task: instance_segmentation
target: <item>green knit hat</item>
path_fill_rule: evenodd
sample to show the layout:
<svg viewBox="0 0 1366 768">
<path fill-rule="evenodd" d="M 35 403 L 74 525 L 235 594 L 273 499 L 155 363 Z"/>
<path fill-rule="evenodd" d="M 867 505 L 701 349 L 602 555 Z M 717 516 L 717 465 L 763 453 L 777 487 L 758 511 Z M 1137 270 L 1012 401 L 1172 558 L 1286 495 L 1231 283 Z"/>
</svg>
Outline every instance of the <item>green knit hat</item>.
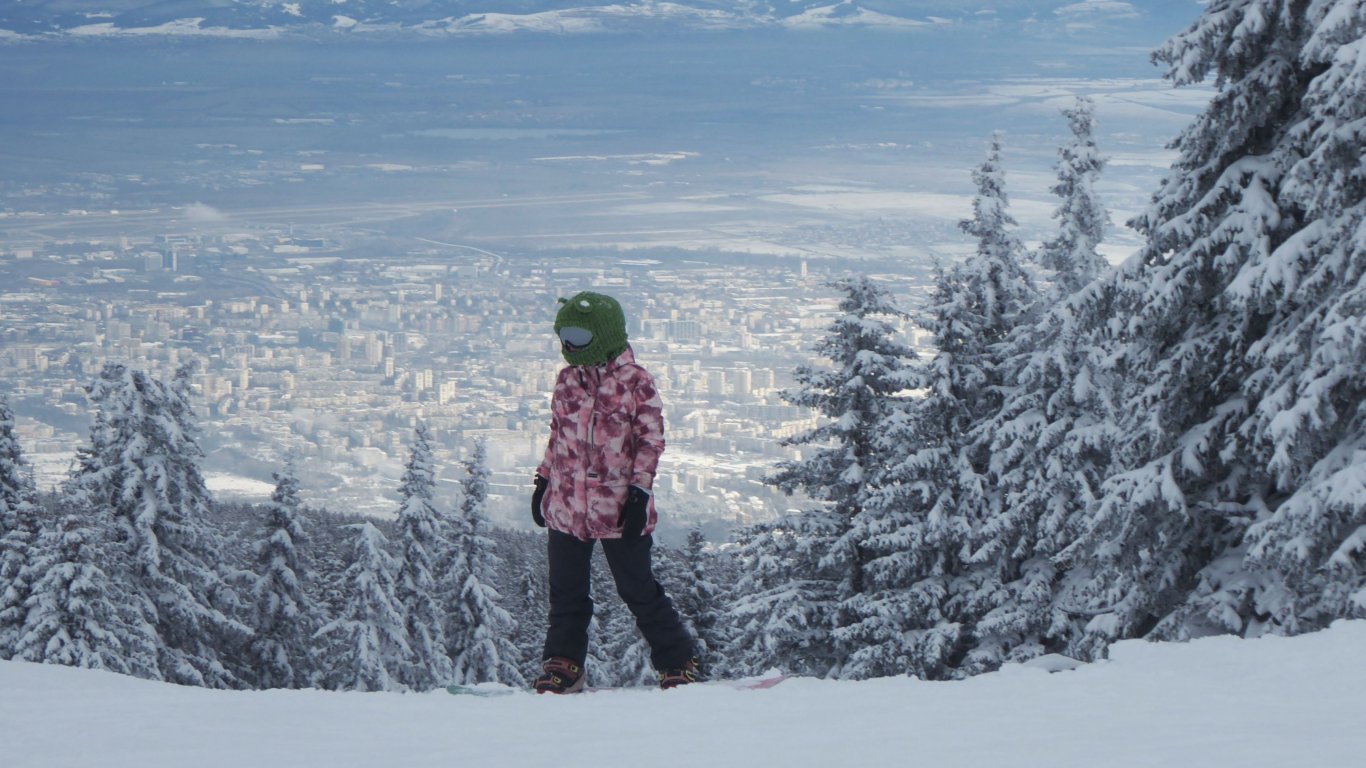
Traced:
<svg viewBox="0 0 1366 768">
<path fill-rule="evenodd" d="M 611 297 L 593 292 L 581 292 L 569 299 L 560 299 L 561 306 L 556 316 L 554 328 L 558 337 L 564 328 L 582 329 L 591 333 L 591 338 L 584 346 L 576 347 L 567 342 L 562 343 L 562 354 L 570 365 L 597 365 L 605 363 L 620 355 L 628 346 L 625 317 L 619 303 Z"/>
</svg>

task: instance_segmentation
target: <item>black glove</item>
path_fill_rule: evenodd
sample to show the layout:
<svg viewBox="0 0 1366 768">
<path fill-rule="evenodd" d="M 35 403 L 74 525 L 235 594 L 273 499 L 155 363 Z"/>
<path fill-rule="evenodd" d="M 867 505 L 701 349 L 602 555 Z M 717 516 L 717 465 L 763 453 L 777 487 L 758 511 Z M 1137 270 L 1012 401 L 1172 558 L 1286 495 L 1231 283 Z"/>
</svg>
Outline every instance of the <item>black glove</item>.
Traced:
<svg viewBox="0 0 1366 768">
<path fill-rule="evenodd" d="M 531 503 L 531 507 L 532 519 L 537 526 L 544 528 L 546 525 L 541 508 L 544 496 L 548 487 L 548 483 L 547 479 L 537 474 L 534 479 L 534 483 L 535 489 L 532 496 Z"/>
<path fill-rule="evenodd" d="M 633 485 L 629 490 L 617 522 L 618 526 L 622 529 L 622 539 L 631 539 L 638 538 L 642 533 L 646 525 L 648 517 L 648 506 L 650 495 L 645 490 Z"/>
</svg>

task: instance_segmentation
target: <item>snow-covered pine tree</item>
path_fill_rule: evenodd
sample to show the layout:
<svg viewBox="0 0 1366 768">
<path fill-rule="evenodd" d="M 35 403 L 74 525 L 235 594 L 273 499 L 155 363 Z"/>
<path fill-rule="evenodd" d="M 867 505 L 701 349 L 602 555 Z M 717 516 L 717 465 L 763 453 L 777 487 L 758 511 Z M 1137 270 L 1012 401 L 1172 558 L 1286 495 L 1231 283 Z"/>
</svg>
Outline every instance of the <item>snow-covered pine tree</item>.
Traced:
<svg viewBox="0 0 1366 768">
<path fill-rule="evenodd" d="M 453 680 L 460 685 L 494 681 L 521 686 L 527 683 L 521 672 L 522 655 L 513 641 L 517 627 L 512 615 L 500 605 L 501 596 L 494 586 L 495 575 L 503 562 L 496 554 L 493 540 L 487 537 L 488 523 L 486 508 L 490 471 L 487 465 L 487 449 L 484 440 L 477 440 L 464 466 L 466 475 L 462 482 L 463 496 L 459 520 L 455 521 L 450 547 L 452 562 L 445 575 L 447 582 L 448 647 L 453 667 Z"/>
<path fill-rule="evenodd" d="M 1060 557 L 1085 529 L 1121 436 L 1113 416 L 1115 383 L 1106 363 L 1107 355 L 1093 333 L 1108 317 L 1114 285 L 1103 279 L 1089 283 L 1054 305 L 1045 315 L 1011 339 L 1011 354 L 1003 363 L 1000 388 L 1004 401 L 997 412 L 974 429 L 974 438 L 989 445 L 990 512 L 973 531 L 975 581 L 991 588 L 979 589 L 971 605 L 974 641 L 966 666 L 974 670 L 989 670 L 1007 661 L 1023 661 L 1045 653 L 1065 651 L 1087 616 L 1061 598 L 1068 573 L 1085 574 L 1085 569 Z"/>
<path fill-rule="evenodd" d="M 843 293 L 838 315 L 815 350 L 831 364 L 827 367 L 799 366 L 795 375 L 797 386 L 782 393 L 787 402 L 814 410 L 824 421 L 814 429 L 785 441 L 790 445 L 811 446 L 801 460 L 784 462 L 772 482 L 787 492 L 802 490 L 820 505 L 799 513 L 789 526 L 818 554 L 819 577 L 832 581 L 834 606 L 817 606 L 817 623 L 837 634 L 857 620 L 857 604 L 868 588 L 865 570 L 872 556 L 866 542 L 880 524 L 866 502 L 885 470 L 886 459 L 877 441 L 890 415 L 902 406 L 905 392 L 918 382 L 910 367 L 916 353 L 900 339 L 890 320 L 906 316 L 893 302 L 888 292 L 866 276 L 855 276 L 831 283 Z M 835 634 L 837 660 L 855 651 L 860 638 Z M 840 674 L 838 662 L 826 672 Z M 760 534 L 755 544 L 768 538 Z"/>
<path fill-rule="evenodd" d="M 1106 401 L 1094 345 L 1088 345 L 1088 333 L 1109 311 L 1109 294 L 1092 282 L 1108 266 L 1095 250 L 1104 234 L 1107 215 L 1093 188 L 1103 163 L 1093 141 L 1092 104 L 1083 98 L 1066 111 L 1074 141 L 1061 149 L 1055 193 L 1063 199 L 1055 214 L 1061 228 L 1058 236 L 1044 245 L 1039 260 L 1055 272 L 1052 310 L 1037 317 L 1033 291 L 1018 277 L 1013 309 L 986 333 L 987 346 L 969 354 L 959 351 L 956 364 L 983 351 L 987 354 L 986 383 L 969 416 L 973 487 L 991 489 L 978 496 L 966 548 L 971 554 L 962 584 L 969 590 L 958 614 L 968 630 L 960 673 L 969 674 L 1061 649 L 1072 629 L 1071 619 L 1055 600 L 1063 567 L 1053 559 L 1075 539 L 1106 469 Z"/>
<path fill-rule="evenodd" d="M 109 362 L 87 392 L 96 409 L 89 444 L 79 452 L 77 469 L 68 489 L 69 502 L 77 508 L 109 511 L 117 528 L 117 539 L 127 554 L 127 572 L 109 572 L 110 578 L 127 582 L 128 591 L 153 609 L 147 619 L 154 624 L 159 641 L 159 672 L 166 681 L 212 687 L 233 687 L 240 683 L 225 665 L 225 659 L 250 638 L 251 630 L 229 616 L 237 600 L 216 570 L 218 544 L 204 520 L 212 503 L 198 465 L 202 457 L 190 400 L 190 366 L 181 367 L 170 385 L 137 370 Z"/>
<path fill-rule="evenodd" d="M 977 639 L 972 630 L 972 605 L 997 588 L 992 582 L 973 578 L 973 532 L 992 516 L 992 489 L 987 475 L 990 452 L 987 440 L 973 430 L 999 408 L 1004 384 L 1002 362 L 1011 355 L 1013 333 L 1032 319 L 1039 298 L 1021 262 L 1025 249 L 1013 232 L 1001 156 L 1002 137 L 993 135 L 986 160 L 972 174 L 977 188 L 972 219 L 961 222 L 961 229 L 978 240 L 975 253 L 948 273 L 940 270 L 930 308 L 921 324 L 935 336 L 936 357 L 915 372 L 923 393 L 884 420 L 877 445 L 890 464 L 877 491 L 867 502 L 873 524 L 867 537 L 869 588 L 850 608 L 856 619 L 840 633 L 850 647 L 845 676 L 867 677 L 908 672 L 929 679 L 974 672 L 968 661 Z"/>
<path fill-rule="evenodd" d="M 1312 29 L 1299 53 L 1298 66 L 1315 75 L 1301 96 L 1305 118 L 1290 129 L 1286 158 L 1294 158 L 1280 190 L 1281 206 L 1299 213 L 1300 227 L 1234 286 L 1254 306 L 1274 305 L 1280 309 L 1264 337 L 1249 349 L 1249 360 L 1257 370 L 1245 387 L 1258 404 L 1241 434 L 1252 437 L 1274 480 L 1274 497 L 1285 499 L 1249 529 L 1249 569 L 1275 572 L 1289 588 L 1258 594 L 1256 611 L 1287 631 L 1321 628 L 1337 617 L 1366 618 L 1366 411 L 1366 239 L 1366 171 L 1362 163 L 1366 131 L 1366 2 L 1316 3 L 1305 15 Z"/>
<path fill-rule="evenodd" d="M 304 587 L 310 576 L 298 549 L 305 541 L 300 509 L 299 485 L 292 457 L 279 472 L 274 473 L 275 487 L 266 509 L 260 540 L 254 545 L 258 572 L 252 592 L 255 634 L 249 647 L 254 678 L 251 682 L 256 688 L 301 688 L 310 685 L 316 665 L 311 639 L 318 626 L 319 613 Z"/>
<path fill-rule="evenodd" d="M 348 591 L 347 605 L 342 615 L 320 628 L 315 637 L 325 640 L 323 651 L 326 669 L 323 679 L 325 687 L 338 690 L 374 691 L 404 690 L 399 673 L 412 666 L 413 653 L 402 608 L 395 595 L 398 562 L 387 552 L 384 535 L 370 521 L 350 526 L 356 532 L 351 562 L 345 574 Z"/>
<path fill-rule="evenodd" d="M 29 594 L 32 575 L 31 564 L 36 557 L 40 530 L 39 510 L 34 503 L 32 483 L 26 470 L 21 447 L 15 429 L 15 416 L 4 396 L 0 394 L 0 659 L 11 658 L 24 620 L 24 604 Z"/>
<path fill-rule="evenodd" d="M 401 551 L 395 589 L 399 609 L 404 618 L 412 656 L 398 674 L 398 681 L 415 690 L 422 691 L 451 683 L 452 670 L 444 627 L 445 617 L 437 595 L 436 565 L 446 544 L 439 529 L 441 518 L 435 506 L 436 471 L 429 428 L 423 423 L 417 424 L 400 490 L 401 504 L 398 514 L 399 544 Z"/>
<path fill-rule="evenodd" d="M 595 603 L 595 616 L 591 630 L 592 646 L 589 656 L 594 657 L 589 663 L 589 685 L 596 687 L 634 687 L 657 684 L 657 677 L 651 663 L 651 650 L 649 644 L 641 635 L 629 610 L 621 602 L 603 602 Z"/>
<path fill-rule="evenodd" d="M 1100 154 L 1094 139 L 1094 104 L 1090 97 L 1077 97 L 1074 106 L 1062 111 L 1068 121 L 1072 137 L 1071 141 L 1059 149 L 1059 158 L 1056 166 L 1057 182 L 1050 190 L 1062 200 L 1052 216 L 1058 221 L 1058 233 L 1042 245 L 1037 255 L 1040 264 L 1054 273 L 1054 293 L 1060 298 L 1071 294 L 1090 282 L 1110 266 L 1097 250 L 1105 235 L 1109 215 L 1094 188 L 1106 161 Z"/>
<path fill-rule="evenodd" d="M 810 539 L 794 526 L 804 513 L 793 509 L 777 520 L 748 526 L 738 532 L 736 554 L 739 576 L 726 596 L 726 624 L 732 628 L 733 636 L 725 654 L 726 667 L 714 671 L 725 678 L 760 674 L 775 668 L 791 673 L 816 676 L 827 675 L 839 662 L 832 635 L 830 618 L 837 607 L 836 584 L 818 565 L 826 538 Z"/>
<path fill-rule="evenodd" d="M 14 658 L 35 662 L 105 670 L 155 679 L 161 676 L 158 668 L 159 642 L 154 626 L 145 619 L 152 609 L 145 597 L 129 592 L 127 583 L 110 575 L 102 565 L 121 562 L 127 558 L 108 537 L 114 525 L 106 510 L 84 509 L 68 513 L 54 529 L 43 532 L 38 553 L 30 565 L 32 584 L 24 606 L 24 622 L 14 645 Z"/>
<path fill-rule="evenodd" d="M 545 581 L 546 567 L 543 537 L 528 533 L 504 531 L 505 550 L 503 572 L 512 575 L 507 584 L 510 597 L 504 603 L 513 617 L 515 628 L 511 640 L 521 659 L 520 670 L 524 679 L 531 680 L 541 672 L 541 653 L 547 626 L 548 589 Z M 448 629 L 448 637 L 453 633 Z"/>
<path fill-rule="evenodd" d="M 1361 614 L 1363 601 L 1366 446 L 1363 286 L 1363 139 L 1366 6 L 1359 0 L 1288 2 L 1281 0 L 1222 0 L 1209 4 L 1197 22 L 1154 54 L 1177 86 L 1212 78 L 1218 90 L 1209 106 L 1173 144 L 1180 156 L 1146 212 L 1132 223 L 1147 236 L 1146 246 L 1115 275 L 1116 317 L 1104 326 L 1113 368 L 1123 382 L 1123 435 L 1093 523 L 1072 551 L 1094 576 L 1077 587 L 1076 599 L 1096 614 L 1079 649 L 1090 653 L 1116 637 L 1178 638 L 1209 632 L 1288 632 L 1322 625 L 1336 616 Z"/>
<path fill-rule="evenodd" d="M 669 590 L 680 613 L 689 624 L 695 638 L 697 655 L 703 677 L 710 677 L 714 668 L 725 669 L 727 665 L 724 655 L 728 644 L 726 636 L 727 626 L 720 603 L 721 589 L 711 578 L 711 555 L 707 548 L 707 540 L 701 528 L 695 526 L 689 530 L 685 545 L 678 559 L 677 567 L 671 575 L 675 577 Z"/>
</svg>

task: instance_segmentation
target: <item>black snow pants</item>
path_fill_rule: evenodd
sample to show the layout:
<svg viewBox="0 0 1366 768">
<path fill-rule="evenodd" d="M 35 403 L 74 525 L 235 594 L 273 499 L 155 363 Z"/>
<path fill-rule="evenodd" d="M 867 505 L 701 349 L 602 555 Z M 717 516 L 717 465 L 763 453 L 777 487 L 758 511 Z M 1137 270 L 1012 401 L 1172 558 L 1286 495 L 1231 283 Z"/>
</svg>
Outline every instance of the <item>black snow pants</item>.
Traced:
<svg viewBox="0 0 1366 768">
<path fill-rule="evenodd" d="M 646 535 L 629 540 L 605 539 L 601 541 L 618 593 L 634 616 L 639 629 L 651 648 L 651 661 L 656 670 L 681 669 L 694 655 L 692 640 L 684 626 L 674 605 L 652 573 L 651 564 L 652 536 Z M 590 570 L 594 541 L 583 541 L 567 534 L 550 529 L 548 539 L 549 585 L 549 623 L 543 657 L 562 656 L 583 664 L 587 655 L 589 626 L 593 615 L 593 603 L 590 593 Z"/>
</svg>

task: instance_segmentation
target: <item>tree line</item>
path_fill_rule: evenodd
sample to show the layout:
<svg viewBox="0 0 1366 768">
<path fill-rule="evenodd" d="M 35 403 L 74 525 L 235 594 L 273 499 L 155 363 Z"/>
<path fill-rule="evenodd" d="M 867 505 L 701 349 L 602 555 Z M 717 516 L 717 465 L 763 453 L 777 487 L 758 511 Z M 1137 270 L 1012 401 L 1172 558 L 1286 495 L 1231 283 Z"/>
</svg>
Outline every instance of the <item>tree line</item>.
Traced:
<svg viewBox="0 0 1366 768">
<path fill-rule="evenodd" d="M 483 442 L 475 442 L 466 461 L 457 505 L 444 504 L 437 492 L 431 433 L 418 423 L 400 485 L 400 504 L 393 520 L 349 515 L 304 506 L 292 460 L 279 469 L 268 504 L 218 504 L 204 486 L 186 366 L 169 382 L 112 362 L 87 389 L 95 409 L 89 445 L 82 447 L 71 475 L 61 488 L 41 495 L 34 489 L 15 431 L 15 414 L 0 397 L 0 657 L 105 670 L 175 683 L 220 688 L 324 688 L 340 690 L 427 690 L 447 685 L 492 682 L 522 686 L 539 669 L 546 605 L 544 536 L 492 529 L 485 514 L 489 474 Z M 648 653 L 625 607 L 602 600 L 592 627 L 594 685 L 620 685 L 652 680 Z M 707 578 L 714 554 L 695 530 L 682 550 L 662 548 L 658 568 L 705 642 L 715 623 L 717 589 Z M 602 563 L 594 563 L 596 584 L 610 584 Z"/>
</svg>

